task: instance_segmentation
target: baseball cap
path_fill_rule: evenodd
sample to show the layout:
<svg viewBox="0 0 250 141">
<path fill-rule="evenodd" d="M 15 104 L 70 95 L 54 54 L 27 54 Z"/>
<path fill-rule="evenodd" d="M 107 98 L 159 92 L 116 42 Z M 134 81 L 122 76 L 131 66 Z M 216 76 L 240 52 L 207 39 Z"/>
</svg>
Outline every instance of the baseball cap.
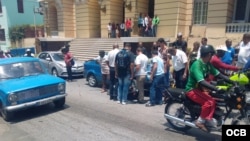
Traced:
<svg viewBox="0 0 250 141">
<path fill-rule="evenodd" d="M 220 45 L 216 47 L 216 51 L 217 50 L 227 51 L 227 47 L 224 45 Z"/>
<path fill-rule="evenodd" d="M 177 37 L 183 36 L 182 35 L 182 33 L 180 31 L 177 35 Z"/>
</svg>

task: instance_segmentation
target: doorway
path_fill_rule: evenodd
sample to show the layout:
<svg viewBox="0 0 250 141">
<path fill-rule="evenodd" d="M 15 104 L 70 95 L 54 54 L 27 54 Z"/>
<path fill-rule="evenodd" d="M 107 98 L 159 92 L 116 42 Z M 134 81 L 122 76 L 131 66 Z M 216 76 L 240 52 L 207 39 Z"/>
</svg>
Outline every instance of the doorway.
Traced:
<svg viewBox="0 0 250 141">
<path fill-rule="evenodd" d="M 153 18 L 154 16 L 154 12 L 155 0 L 149 0 L 148 5 L 148 14 L 150 18 Z"/>
</svg>

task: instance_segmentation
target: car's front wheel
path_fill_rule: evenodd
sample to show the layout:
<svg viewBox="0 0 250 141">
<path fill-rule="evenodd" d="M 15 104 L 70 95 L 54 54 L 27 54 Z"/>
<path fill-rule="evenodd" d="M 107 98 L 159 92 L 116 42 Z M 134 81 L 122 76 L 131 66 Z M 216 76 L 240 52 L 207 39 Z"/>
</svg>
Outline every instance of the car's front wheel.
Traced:
<svg viewBox="0 0 250 141">
<path fill-rule="evenodd" d="M 92 74 L 90 74 L 87 79 L 88 81 L 88 85 L 92 87 L 98 86 L 97 85 L 97 81 L 96 77 Z"/>
<path fill-rule="evenodd" d="M 54 101 L 54 104 L 56 108 L 63 108 L 63 107 L 65 103 L 65 97 Z"/>
<path fill-rule="evenodd" d="M 58 73 L 57 69 L 53 68 L 52 71 L 52 75 L 58 77 Z"/>
<path fill-rule="evenodd" d="M 2 116 L 2 118 L 6 121 L 8 121 L 12 119 L 13 118 L 13 114 L 15 113 L 11 112 L 10 112 L 4 109 L 2 105 L 1 104 L 0 112 Z"/>
</svg>

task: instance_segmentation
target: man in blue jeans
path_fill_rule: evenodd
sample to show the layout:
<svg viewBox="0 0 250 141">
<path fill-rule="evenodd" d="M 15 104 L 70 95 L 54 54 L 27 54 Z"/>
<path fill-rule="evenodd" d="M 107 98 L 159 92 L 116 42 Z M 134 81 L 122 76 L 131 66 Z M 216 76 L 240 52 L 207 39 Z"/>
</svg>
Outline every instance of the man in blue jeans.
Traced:
<svg viewBox="0 0 250 141">
<path fill-rule="evenodd" d="M 156 104 L 162 105 L 162 92 L 161 87 L 159 87 L 160 84 L 164 82 L 164 63 L 162 59 L 158 55 L 158 51 L 154 50 L 152 53 L 153 58 L 152 61 L 153 64 L 151 72 L 150 79 L 152 82 L 150 89 L 150 100 L 146 105 L 146 107 L 150 107 L 155 105 Z"/>
<path fill-rule="evenodd" d="M 129 50 L 131 50 L 131 46 L 130 44 L 126 44 L 122 50 L 117 53 L 115 61 L 116 76 L 118 79 L 118 95 L 117 99 L 118 99 L 117 103 L 122 103 L 120 104 L 126 105 L 129 88 L 129 86 L 131 82 L 132 79 L 133 81 L 134 73 L 134 58 L 135 60 L 134 54 Z"/>
</svg>

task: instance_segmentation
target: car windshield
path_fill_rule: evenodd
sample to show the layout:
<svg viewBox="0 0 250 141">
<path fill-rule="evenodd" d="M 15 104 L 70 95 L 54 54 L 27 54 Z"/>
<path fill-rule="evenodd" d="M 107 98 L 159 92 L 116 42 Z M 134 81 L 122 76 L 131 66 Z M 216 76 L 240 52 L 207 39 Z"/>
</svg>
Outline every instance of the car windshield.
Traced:
<svg viewBox="0 0 250 141">
<path fill-rule="evenodd" d="M 39 62 L 22 62 L 20 63 L 16 63 L 10 64 L 0 65 L 0 79 L 7 79 L 18 78 L 26 76 L 37 75 L 44 73 L 46 73 Z"/>
<path fill-rule="evenodd" d="M 64 61 L 64 55 L 61 53 L 53 53 L 52 56 L 54 59 L 54 60 L 59 61 Z"/>
<path fill-rule="evenodd" d="M 53 53 L 52 56 L 54 59 L 54 60 L 59 61 L 64 61 L 64 55 L 61 53 Z M 74 60 L 78 60 L 74 57 L 73 58 Z"/>
</svg>

